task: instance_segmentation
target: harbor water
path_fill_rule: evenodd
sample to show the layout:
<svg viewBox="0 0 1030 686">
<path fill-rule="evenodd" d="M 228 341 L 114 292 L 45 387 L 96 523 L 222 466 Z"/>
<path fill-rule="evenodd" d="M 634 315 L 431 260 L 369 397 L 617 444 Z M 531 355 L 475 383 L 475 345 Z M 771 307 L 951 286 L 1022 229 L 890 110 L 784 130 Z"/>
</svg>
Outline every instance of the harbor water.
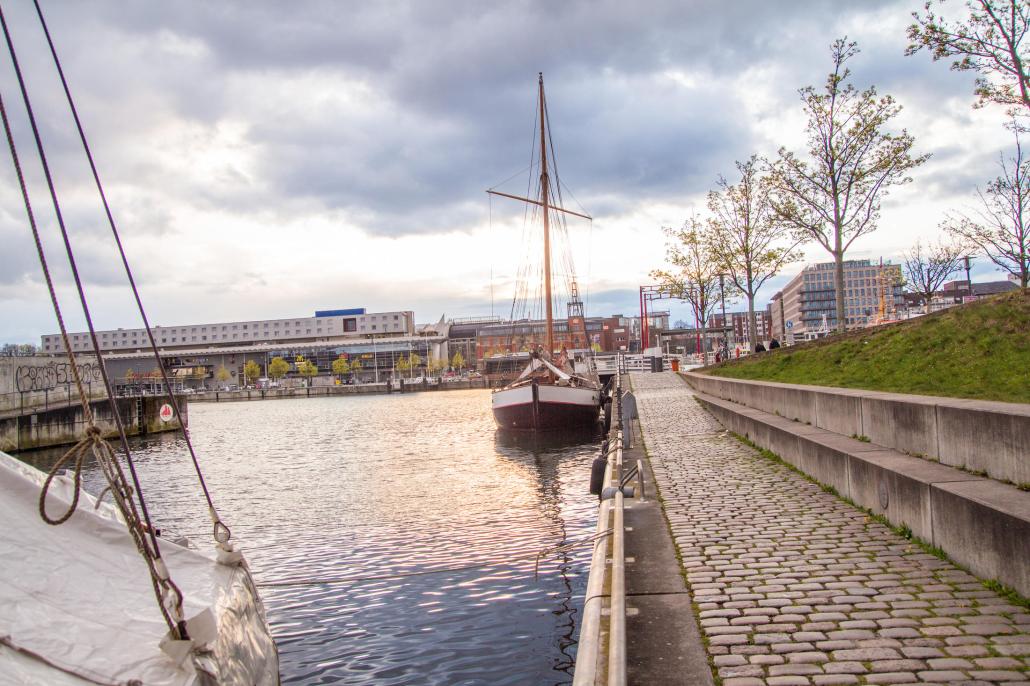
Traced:
<svg viewBox="0 0 1030 686">
<path fill-rule="evenodd" d="M 487 391 L 462 391 L 190 405 L 191 434 L 217 508 L 247 556 L 259 585 L 262 593 L 279 650 L 283 683 L 412 684 L 570 684 L 591 548 L 587 545 L 536 560 L 536 553 L 593 534 L 597 499 L 587 494 L 590 463 L 598 448 L 596 436 L 541 440 L 509 437 L 494 430 Z M 151 515 L 162 529 L 189 536 L 197 547 L 212 545 L 202 494 L 181 437 L 169 434 L 135 441 L 133 450 Z M 60 451 L 40 451 L 21 458 L 47 469 Z M 99 493 L 101 476 L 92 468 L 86 479 L 87 490 Z"/>
</svg>

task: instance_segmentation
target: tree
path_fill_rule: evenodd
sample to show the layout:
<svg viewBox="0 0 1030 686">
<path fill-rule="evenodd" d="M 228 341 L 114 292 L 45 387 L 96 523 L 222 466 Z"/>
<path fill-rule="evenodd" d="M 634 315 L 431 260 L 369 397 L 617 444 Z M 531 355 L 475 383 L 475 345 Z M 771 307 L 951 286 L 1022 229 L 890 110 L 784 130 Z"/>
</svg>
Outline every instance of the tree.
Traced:
<svg viewBox="0 0 1030 686">
<path fill-rule="evenodd" d="M 1025 0 L 966 0 L 967 16 L 962 21 L 950 21 L 932 12 L 933 1 L 928 0 L 924 6 L 924 14 L 913 12 L 914 23 L 908 27 L 909 45 L 904 54 L 911 55 L 925 48 L 935 61 L 946 58 L 956 58 L 950 68 L 959 71 L 971 71 L 977 74 L 974 91 L 978 99 L 974 107 L 982 107 L 989 103 L 1008 105 L 1010 114 L 1030 114 L 1030 75 L 1027 68 L 1027 56 L 1022 41 L 1030 29 L 1030 7 Z"/>
<path fill-rule="evenodd" d="M 999 157 L 1002 174 L 988 183 L 985 190 L 977 189 L 980 207 L 972 214 L 957 214 L 949 216 L 943 223 L 944 229 L 957 239 L 977 247 L 998 267 L 1019 279 L 1020 287 L 1026 290 L 1030 273 L 1030 159 L 1024 158 L 1017 130 L 1015 156 L 1006 159 L 1003 153 Z"/>
<path fill-rule="evenodd" d="M 671 241 L 667 246 L 667 261 L 674 267 L 674 271 L 654 270 L 649 275 L 659 281 L 660 286 L 680 299 L 689 303 L 699 327 L 701 341 L 705 340 L 705 329 L 707 320 L 722 296 L 718 275 L 719 263 L 702 233 L 704 225 L 696 216 L 691 216 L 680 229 L 662 228 Z M 699 353 L 704 351 L 700 346 Z"/>
<path fill-rule="evenodd" d="M 465 364 L 465 360 L 460 350 L 457 350 L 454 354 L 451 360 L 451 364 L 452 368 L 456 369 L 460 373 Z"/>
<path fill-rule="evenodd" d="M 422 358 L 417 353 L 411 352 L 409 355 L 408 360 L 409 368 L 413 371 L 422 364 Z"/>
<path fill-rule="evenodd" d="M 906 281 L 906 285 L 910 292 L 918 294 L 924 299 L 925 311 L 929 315 L 931 300 L 934 294 L 952 274 L 959 270 L 964 251 L 962 246 L 954 243 L 948 244 L 942 241 L 924 248 L 918 239 L 912 249 L 903 255 L 903 269 Z"/>
<path fill-rule="evenodd" d="M 261 375 L 261 369 L 259 364 L 255 360 L 250 360 L 245 363 L 243 370 L 244 376 L 247 383 L 250 384 L 254 383 Z"/>
<path fill-rule="evenodd" d="M 289 372 L 290 366 L 288 362 L 281 357 L 273 357 L 268 366 L 268 373 L 269 377 L 277 381 L 281 379 Z"/>
<path fill-rule="evenodd" d="M 222 383 L 226 382 L 232 377 L 229 371 L 223 364 L 217 369 L 215 374 L 215 378 L 217 382 Z"/>
<path fill-rule="evenodd" d="M 356 376 L 355 375 L 364 367 L 359 359 L 356 358 L 350 361 L 350 369 L 349 369 L 352 379 Z"/>
<path fill-rule="evenodd" d="M 397 359 L 395 366 L 396 370 L 402 375 L 406 372 L 411 368 L 410 362 L 406 356 L 402 356 Z"/>
<path fill-rule="evenodd" d="M 832 46 L 833 71 L 829 74 L 822 92 L 809 85 L 799 91 L 807 118 L 808 162 L 784 148 L 779 149 L 777 160 L 770 170 L 773 207 L 780 220 L 800 238 L 817 241 L 834 259 L 836 266 L 836 313 L 838 331 L 846 328 L 843 257 L 855 240 L 875 230 L 880 216 L 880 203 L 891 187 L 912 181 L 907 173 L 927 160 L 929 155 L 912 157 L 910 153 L 915 139 L 904 130 L 895 136 L 882 130 L 902 110 L 889 95 L 878 97 L 874 86 L 860 92 L 851 84 L 845 84 L 851 72 L 843 65 L 859 51 L 855 43 L 839 38 Z"/>
<path fill-rule="evenodd" d="M 337 375 L 341 381 L 344 374 L 346 374 L 351 370 L 351 366 L 347 359 L 342 355 L 332 362 L 331 369 L 332 373 Z"/>
<path fill-rule="evenodd" d="M 299 373 L 308 380 L 308 385 L 310 385 L 310 380 L 318 374 L 318 369 L 316 364 L 306 359 L 301 356 L 297 356 L 297 361 L 296 365 L 298 373 Z"/>
<path fill-rule="evenodd" d="M 427 368 L 431 375 L 435 376 L 439 372 L 446 368 L 449 364 L 445 358 L 430 357 L 430 358 L 427 364 Z"/>
<path fill-rule="evenodd" d="M 718 180 L 718 189 L 708 194 L 708 206 L 713 216 L 708 222 L 709 231 L 706 236 L 709 249 L 717 261 L 719 270 L 727 275 L 734 289 L 746 297 L 748 305 L 748 322 L 752 352 L 758 341 L 758 331 L 754 305 L 757 292 L 768 279 L 775 275 L 787 264 L 801 259 L 802 253 L 797 248 L 800 240 L 786 236 L 772 207 L 768 179 L 760 174 L 758 156 L 753 155 L 745 162 L 735 162 L 741 179 L 737 185 L 730 185 L 722 175 Z"/>
</svg>

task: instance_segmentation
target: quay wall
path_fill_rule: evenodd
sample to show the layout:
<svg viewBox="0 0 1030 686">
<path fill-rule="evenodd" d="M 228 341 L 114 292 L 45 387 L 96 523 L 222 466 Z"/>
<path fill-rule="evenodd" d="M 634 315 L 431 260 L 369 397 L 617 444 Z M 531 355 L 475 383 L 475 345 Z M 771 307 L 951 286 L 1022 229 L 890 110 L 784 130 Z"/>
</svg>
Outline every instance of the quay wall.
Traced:
<svg viewBox="0 0 1030 686">
<path fill-rule="evenodd" d="M 472 379 L 456 382 L 431 384 L 427 382 L 418 382 L 403 380 L 395 389 L 385 382 L 364 384 L 301 387 L 297 388 L 246 389 L 232 391 L 210 391 L 189 396 L 192 402 L 209 402 L 254 401 L 276 399 L 337 396 L 456 390 L 476 388 L 480 389 L 489 388 L 487 379 Z"/>
<path fill-rule="evenodd" d="M 21 414 L 0 418 L 0 451 L 7 452 L 74 444 L 84 436 L 86 425 L 83 407 L 78 402 L 61 407 L 34 410 Z M 118 397 L 114 403 L 128 435 L 135 436 L 180 429 L 180 424 L 178 416 L 166 422 L 159 417 L 160 408 L 168 399 L 158 396 Z M 115 418 L 107 399 L 89 401 L 94 419 L 105 438 L 113 439 L 118 436 Z M 178 398 L 179 406 L 183 414 L 184 423 L 188 426 L 188 404 L 185 398 Z"/>
<path fill-rule="evenodd" d="M 11 414 L 20 414 L 35 408 L 54 408 L 80 402 L 68 358 L 47 356 L 16 356 L 12 357 L 0 357 L 0 416 Z M 77 355 L 77 366 L 88 396 L 94 399 L 103 399 L 106 394 L 95 355 Z"/>
<path fill-rule="evenodd" d="M 1030 404 L 1023 404 L 914 395 L 726 378 L 694 372 L 681 374 L 697 392 L 726 400 L 848 437 L 859 437 L 864 441 L 910 455 L 1014 484 L 1030 484 Z"/>
</svg>

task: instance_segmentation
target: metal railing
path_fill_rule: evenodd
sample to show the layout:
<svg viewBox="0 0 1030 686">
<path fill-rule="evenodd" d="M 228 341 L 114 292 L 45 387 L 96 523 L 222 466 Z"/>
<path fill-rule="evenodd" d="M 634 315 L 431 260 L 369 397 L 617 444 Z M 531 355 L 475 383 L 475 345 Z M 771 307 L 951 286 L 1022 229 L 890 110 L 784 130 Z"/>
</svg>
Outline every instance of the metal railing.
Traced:
<svg viewBox="0 0 1030 686">
<path fill-rule="evenodd" d="M 621 373 L 616 373 L 613 393 L 609 439 L 603 443 L 607 458 L 595 537 L 594 549 L 588 579 L 573 682 L 573 686 L 594 686 L 601 683 L 610 686 L 625 686 L 627 677 L 626 640 L 625 547 L 623 442 Z M 607 645 L 602 645 L 603 604 L 606 586 L 609 590 Z"/>
</svg>

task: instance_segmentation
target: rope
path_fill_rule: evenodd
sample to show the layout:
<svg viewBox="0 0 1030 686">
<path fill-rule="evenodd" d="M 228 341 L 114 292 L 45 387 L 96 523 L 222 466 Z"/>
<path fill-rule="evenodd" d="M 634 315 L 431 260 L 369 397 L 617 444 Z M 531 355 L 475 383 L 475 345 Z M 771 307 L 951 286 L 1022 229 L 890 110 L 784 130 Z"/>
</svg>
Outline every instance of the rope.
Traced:
<svg viewBox="0 0 1030 686">
<path fill-rule="evenodd" d="M 39 258 L 46 279 L 65 345 L 88 427 L 84 438 L 58 462 L 62 465 L 74 457 L 76 465 L 76 476 L 74 483 L 73 506 L 60 518 L 53 520 L 45 513 L 45 497 L 57 469 L 52 469 L 41 495 L 40 510 L 45 522 L 56 525 L 68 520 L 78 502 L 81 485 L 81 469 L 87 446 L 91 448 L 107 479 L 113 496 L 137 548 L 147 563 L 160 610 L 174 637 L 188 639 L 182 608 L 183 594 L 170 578 L 161 556 L 155 529 L 151 523 L 145 502 L 140 495 L 139 505 L 143 515 L 141 520 L 134 498 L 112 448 L 101 437 L 84 390 L 73 351 L 70 345 L 35 219 L 6 110 L 0 97 L 0 112 Z M 138 477 L 135 470 L 124 427 L 114 399 L 114 395 L 102 356 L 51 174 L 18 59 L 3 11 L 0 6 L 0 20 L 53 204 L 78 294 L 97 356 L 98 363 L 136 492 L 141 493 Z"/>
<path fill-rule="evenodd" d="M 290 579 L 279 581 L 257 582 L 255 586 L 274 588 L 345 584 L 399 579 L 498 567 L 511 566 L 510 562 L 523 559 L 535 558 L 534 581 L 538 578 L 539 562 L 549 554 L 568 551 L 589 543 L 594 543 L 612 534 L 612 530 L 608 529 L 589 536 L 531 553 L 505 557 L 503 561 L 487 562 L 413 572 L 356 577 L 329 577 L 317 579 Z"/>
<path fill-rule="evenodd" d="M 182 416 L 178 400 L 172 391 L 166 368 L 161 362 L 158 348 L 131 269 L 89 145 L 59 58 L 38 0 L 33 1 L 56 68 L 88 162 L 132 292 L 144 325 L 151 348 L 167 392 L 167 397 L 173 408 L 176 416 L 180 418 L 179 426 L 186 443 L 193 465 L 206 500 L 213 527 L 213 536 L 221 549 L 232 550 L 228 546 L 231 536 L 231 531 L 221 520 L 214 505 L 187 428 L 181 420 Z M 94 336 L 94 348 L 99 359 L 100 351 Z M 65 340 L 65 349 L 70 352 L 71 348 Z"/>
</svg>

